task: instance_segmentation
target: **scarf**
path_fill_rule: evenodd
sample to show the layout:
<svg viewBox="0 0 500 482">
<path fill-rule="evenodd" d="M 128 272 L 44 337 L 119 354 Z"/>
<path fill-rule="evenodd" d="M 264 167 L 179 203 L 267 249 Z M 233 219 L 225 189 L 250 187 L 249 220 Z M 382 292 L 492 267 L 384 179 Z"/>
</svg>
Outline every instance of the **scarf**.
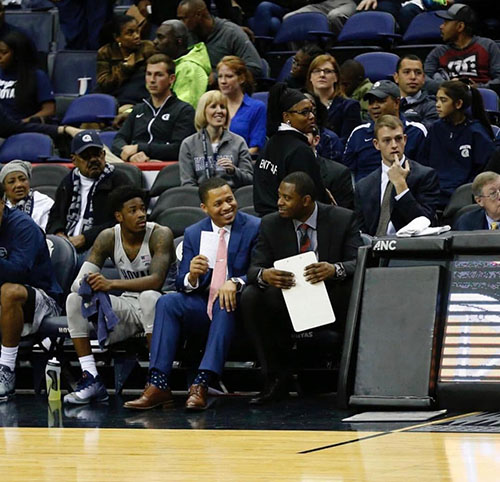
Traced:
<svg viewBox="0 0 500 482">
<path fill-rule="evenodd" d="M 34 206 L 33 190 L 31 189 L 30 189 L 26 197 L 21 200 L 16 204 L 11 206 L 14 208 L 26 213 L 27 214 L 31 217 L 33 212 Z"/>
<path fill-rule="evenodd" d="M 79 169 L 77 168 L 72 171 L 73 190 L 71 202 L 68 210 L 66 226 L 66 232 L 69 236 L 73 235 L 75 229 L 80 219 L 81 201 L 81 175 Z M 106 163 L 104 170 L 93 184 L 88 194 L 87 203 L 83 217 L 82 230 L 83 234 L 88 228 L 92 227 L 94 219 L 93 204 L 93 197 L 98 185 L 112 174 L 115 169 L 113 165 Z"/>
</svg>

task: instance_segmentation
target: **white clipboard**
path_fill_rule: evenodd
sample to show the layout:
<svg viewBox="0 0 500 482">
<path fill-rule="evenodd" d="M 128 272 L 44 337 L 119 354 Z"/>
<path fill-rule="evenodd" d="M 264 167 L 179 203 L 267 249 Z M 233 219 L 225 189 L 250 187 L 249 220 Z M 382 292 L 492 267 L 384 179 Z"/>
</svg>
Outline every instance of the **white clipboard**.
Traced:
<svg viewBox="0 0 500 482">
<path fill-rule="evenodd" d="M 326 289 L 325 283 L 321 282 L 314 284 L 307 282 L 304 277 L 304 270 L 307 265 L 317 262 L 316 254 L 312 251 L 304 253 L 287 258 L 278 260 L 274 264 L 274 268 L 294 273 L 296 283 L 294 287 L 282 290 L 284 298 L 294 330 L 300 332 L 335 322 L 336 318 Z"/>
</svg>

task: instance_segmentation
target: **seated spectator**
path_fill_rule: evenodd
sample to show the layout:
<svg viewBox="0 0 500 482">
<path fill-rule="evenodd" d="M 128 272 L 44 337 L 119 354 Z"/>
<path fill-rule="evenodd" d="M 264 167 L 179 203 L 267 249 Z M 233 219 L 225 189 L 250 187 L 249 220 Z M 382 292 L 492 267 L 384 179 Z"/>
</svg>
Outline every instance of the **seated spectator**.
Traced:
<svg viewBox="0 0 500 482">
<path fill-rule="evenodd" d="M 51 0 L 58 9 L 60 27 L 64 35 L 66 42 L 64 48 L 74 50 L 96 50 L 100 47 L 99 40 L 101 31 L 113 14 L 113 10 L 114 0 Z"/>
<path fill-rule="evenodd" d="M 425 62 L 425 74 L 434 81 L 433 86 L 436 91 L 442 81 L 466 78 L 476 87 L 500 88 L 500 47 L 491 39 L 473 35 L 477 20 L 474 11 L 467 5 L 455 3 L 445 12 L 436 12 L 436 15 L 444 19 L 444 23 L 441 26 L 441 35 L 445 44 L 434 48 L 427 56 Z"/>
<path fill-rule="evenodd" d="M 55 115 L 55 103 L 54 96 L 48 75 L 41 70 L 36 68 L 37 62 L 36 53 L 30 40 L 22 32 L 13 31 L 0 38 L 0 102 L 6 111 L 16 120 L 45 122 L 46 119 Z"/>
<path fill-rule="evenodd" d="M 5 197 L 6 206 L 13 209 L 17 209 L 29 215 L 35 222 L 40 227 L 45 230 L 47 223 L 50 210 L 55 202 L 48 196 L 30 188 L 30 184 L 32 168 L 31 163 L 20 160 L 13 160 L 3 166 L 0 172 L 0 182 L 3 186 Z"/>
<path fill-rule="evenodd" d="M 175 80 L 172 90 L 179 99 L 191 104 L 195 110 L 200 97 L 207 89 L 208 79 L 212 70 L 206 46 L 203 42 L 198 43 L 188 48 L 188 30 L 184 24 L 179 20 L 167 20 L 159 26 L 153 43 L 159 52 L 171 58 L 175 63 Z"/>
<path fill-rule="evenodd" d="M 56 316 L 61 312 L 57 303 L 62 292 L 55 278 L 44 234 L 32 219 L 16 209 L 11 209 L 5 205 L 3 183 L 0 183 L 0 330 L 2 334 L 0 357 L 0 402 L 9 400 L 15 393 L 15 368 L 19 344 L 21 337 L 36 332 L 45 316 Z"/>
<path fill-rule="evenodd" d="M 244 139 L 228 130 L 229 118 L 227 106 L 227 98 L 220 92 L 215 90 L 204 93 L 199 101 L 195 116 L 195 126 L 198 132 L 188 137 L 182 142 L 179 155 L 179 164 L 181 185 L 199 185 L 203 180 L 216 176 L 224 178 L 231 188 L 237 188 L 241 186 L 251 184 L 253 180 L 253 165 L 249 151 Z"/>
<path fill-rule="evenodd" d="M 50 212 L 47 227 L 47 233 L 66 237 L 81 254 L 80 258 L 82 262 L 86 252 L 93 244 L 99 233 L 105 229 L 115 224 L 115 219 L 108 203 L 108 197 L 116 187 L 130 184 L 126 175 L 105 162 L 104 146 L 97 132 L 87 130 L 79 133 L 74 137 L 71 146 L 71 158 L 75 167 L 61 182 L 56 192 L 55 202 Z"/>
<path fill-rule="evenodd" d="M 257 154 L 264 146 L 266 134 L 266 107 L 264 103 L 249 96 L 254 90 L 252 73 L 247 68 L 244 62 L 240 58 L 233 56 L 227 56 L 222 59 L 217 66 L 218 84 L 220 90 L 228 99 L 228 110 L 230 118 L 230 130 L 244 138 L 249 148 L 251 154 Z"/>
<path fill-rule="evenodd" d="M 82 130 L 71 126 L 63 125 L 58 126 L 56 125 L 35 123 L 29 122 L 25 123 L 19 120 L 14 119 L 5 111 L 0 102 L 0 119 L 3 119 L 0 123 L 0 138 L 6 138 L 12 135 L 23 133 L 34 132 L 41 133 L 56 138 L 57 136 L 66 134 L 73 137 Z"/>
<path fill-rule="evenodd" d="M 317 127 L 314 127 L 311 133 L 306 134 L 312 149 L 320 163 L 321 178 L 326 189 L 328 189 L 333 199 L 335 205 L 348 209 L 354 209 L 354 195 L 352 178 L 349 169 L 342 164 L 331 159 L 321 156 L 317 149 L 320 142 L 320 133 Z"/>
<path fill-rule="evenodd" d="M 436 172 L 432 169 L 406 157 L 404 153 L 405 149 L 406 139 L 403 129 L 403 124 L 397 116 L 385 115 L 378 118 L 375 123 L 373 144 L 381 157 L 381 166 L 357 183 L 355 192 L 356 198 L 356 208 L 361 231 L 373 236 L 393 235 L 400 229 L 419 216 L 424 216 L 434 223 L 436 209 L 439 202 L 439 181 Z"/>
<path fill-rule="evenodd" d="M 156 301 L 161 295 L 161 290 L 171 264 L 175 259 L 173 236 L 169 228 L 146 221 L 145 192 L 125 185 L 116 189 L 110 197 L 111 208 L 118 223 L 114 227 L 102 231 L 97 238 L 88 258 L 82 266 L 72 286 L 72 292 L 67 296 L 66 305 L 69 331 L 82 369 L 82 376 L 75 391 L 64 396 L 64 402 L 71 404 L 85 404 L 104 401 L 108 399 L 107 391 L 98 374 L 89 339 L 90 324 L 85 309 L 86 297 L 82 296 L 82 283 L 87 286 L 87 292 L 93 296 L 104 293 L 114 314 L 116 326 L 110 330 L 105 325 L 111 323 L 109 316 L 101 330 L 100 320 L 97 327 L 98 339 L 101 348 L 129 338 L 140 332 L 145 332 L 149 347 L 152 335 Z M 100 272 L 108 256 L 112 260 L 120 275 L 120 279 L 108 279 Z M 111 290 L 123 291 L 121 296 L 108 295 Z M 104 304 L 101 300 L 98 310 L 103 310 Z"/>
<path fill-rule="evenodd" d="M 326 107 L 319 99 L 316 95 L 306 92 L 305 95 L 312 103 L 315 110 L 316 126 L 319 131 L 319 142 L 315 149 L 319 157 L 320 156 L 335 161 L 341 161 L 342 155 L 344 150 L 344 146 L 337 134 L 325 127 L 328 119 L 328 111 Z"/>
<path fill-rule="evenodd" d="M 277 207 L 278 188 L 282 180 L 287 174 L 297 171 L 303 171 L 309 174 L 317 187 L 318 197 L 322 202 L 329 203 L 330 199 L 322 183 L 319 163 L 309 145 L 307 134 L 311 132 L 315 125 L 315 111 L 312 103 L 305 94 L 297 90 L 287 88 L 284 83 L 276 83 L 270 90 L 268 105 L 268 115 L 270 119 L 270 124 L 279 124 L 279 129 L 269 140 L 266 144 L 261 157 L 254 166 L 254 206 L 257 213 L 261 216 L 276 211 Z"/>
<path fill-rule="evenodd" d="M 420 161 L 420 152 L 427 133 L 426 128 L 421 123 L 408 121 L 399 111 L 400 99 L 399 89 L 393 81 L 383 80 L 375 83 L 365 97 L 369 103 L 368 111 L 372 121 L 355 128 L 348 140 L 342 162 L 351 170 L 357 182 L 380 166 L 380 154 L 373 145 L 374 131 L 374 122 L 383 115 L 389 114 L 400 118 L 404 126 L 404 132 L 407 137 L 405 148 L 405 155 L 410 159 Z"/>
<path fill-rule="evenodd" d="M 154 44 L 149 41 L 141 40 L 138 23 L 136 19 L 126 14 L 115 17 L 113 29 L 114 41 L 100 48 L 97 55 L 97 82 L 96 91 L 112 95 L 117 98 L 119 105 L 126 109 L 142 100 L 147 94 L 144 85 L 144 76 L 146 61 L 154 52 Z"/>
<path fill-rule="evenodd" d="M 207 214 L 207 218 L 187 228 L 184 235 L 182 259 L 176 283 L 178 292 L 164 295 L 157 301 L 151 350 L 149 379 L 141 398 L 124 403 L 125 408 L 144 410 L 161 405 L 166 408 L 173 406 L 173 397 L 169 386 L 171 372 L 181 334 L 208 337 L 197 375 L 190 387 L 185 407 L 189 410 L 203 410 L 207 408 L 208 386 L 221 376 L 228 350 L 235 331 L 236 318 L 239 313 L 240 293 L 244 288 L 252 250 L 255 245 L 261 220 L 237 210 L 237 203 L 229 186 L 224 179 L 216 177 L 204 181 L 199 188 L 201 207 Z M 203 231 L 218 233 L 217 264 L 210 270 L 208 258 L 200 253 L 200 238 Z"/>
<path fill-rule="evenodd" d="M 157 30 L 154 44 L 157 51 L 166 55 L 174 60 L 176 78 L 172 90 L 177 96 L 181 100 L 190 104 L 196 109 L 198 101 L 202 94 L 206 91 L 211 70 L 211 64 L 205 44 L 201 42 L 188 48 L 188 31 L 185 25 L 180 21 L 176 19 L 164 21 Z"/>
<path fill-rule="evenodd" d="M 307 74 L 310 64 L 314 58 L 325 53 L 318 45 L 310 43 L 299 49 L 295 54 L 292 61 L 291 71 L 285 81 L 289 88 L 304 89 L 306 86 Z"/>
<path fill-rule="evenodd" d="M 364 99 L 364 95 L 370 90 L 373 84 L 369 79 L 365 77 L 365 71 L 363 65 L 359 62 L 352 59 L 348 59 L 340 66 L 340 83 L 345 95 L 349 98 L 356 100 L 360 103 L 362 120 L 366 122 L 370 120 L 368 112 L 368 101 Z"/>
<path fill-rule="evenodd" d="M 249 18 L 248 21 L 249 26 L 257 36 L 269 36 L 274 37 L 281 25 L 281 20 L 286 12 L 288 12 L 290 4 L 290 0 L 274 0 L 273 2 L 267 1 L 259 2 L 254 11 L 253 17 Z"/>
<path fill-rule="evenodd" d="M 500 175 L 494 172 L 486 171 L 477 175 L 472 184 L 472 191 L 475 201 L 478 205 L 478 209 L 473 211 L 468 212 L 460 216 L 453 227 L 454 230 L 462 231 L 475 230 L 496 230 L 500 229 L 500 203 L 499 199 L 500 187 Z"/>
<path fill-rule="evenodd" d="M 430 128 L 422 155 L 422 162 L 436 169 L 439 177 L 441 193 L 440 207 L 444 207 L 457 187 L 465 183 L 472 182 L 475 176 L 482 171 L 488 160 L 495 150 L 494 135 L 483 107 L 482 97 L 478 90 L 459 81 L 447 81 L 442 83 L 438 91 L 436 105 L 439 118 Z M 467 114 L 469 107 L 472 115 Z"/>
<path fill-rule="evenodd" d="M 307 89 L 317 95 L 328 110 L 328 119 L 327 126 L 339 136 L 344 145 L 352 131 L 356 127 L 361 123 L 360 110 L 360 106 L 358 102 L 352 99 L 346 98 L 341 88 L 340 75 L 340 70 L 336 61 L 330 54 L 324 54 L 314 58 L 310 64 L 307 76 Z"/>
<path fill-rule="evenodd" d="M 430 96 L 423 91 L 425 80 L 425 76 L 421 59 L 417 56 L 412 54 L 407 54 L 399 59 L 394 76 L 394 80 L 399 86 L 401 98 L 400 103 L 400 111 L 408 120 L 422 123 L 428 129 L 438 119 L 435 96 Z"/>
<path fill-rule="evenodd" d="M 314 1 L 308 1 L 306 5 L 285 15 L 284 20 L 296 14 L 303 13 L 322 13 L 328 18 L 332 32 L 338 36 L 341 31 L 344 24 L 349 17 L 355 13 L 357 4 L 355 0 L 318 0 Z"/>
<path fill-rule="evenodd" d="M 147 162 L 151 160 L 169 161 L 178 159 L 180 145 L 183 139 L 194 132 L 194 110 L 191 105 L 178 99 L 171 91 L 171 87 L 175 81 L 175 66 L 172 60 L 163 54 L 155 54 L 147 60 L 145 83 L 147 89 L 150 94 L 150 98 L 135 106 L 115 137 L 112 146 L 112 152 L 126 162 Z"/>
<path fill-rule="evenodd" d="M 264 390 L 249 402 L 257 406 L 287 397 L 292 365 L 291 360 L 293 340 L 291 336 L 293 330 L 283 296 L 282 291 L 296 285 L 293 273 L 272 268 L 275 261 L 309 251 L 314 251 L 319 261 L 306 266 L 304 273 L 306 282 L 313 284 L 324 281 L 337 319 L 333 327 L 339 331 L 344 322 L 350 292 L 348 279 L 354 274 L 358 248 L 362 244 L 354 213 L 338 206 L 327 206 L 317 202 L 315 183 L 305 172 L 294 172 L 284 177 L 279 186 L 278 206 L 280 211 L 263 218 L 256 246 L 252 253 L 251 263 L 248 272 L 248 286 L 242 294 L 242 312 L 247 331 L 255 345 L 265 378 Z"/>
<path fill-rule="evenodd" d="M 177 10 L 177 18 L 183 22 L 191 33 L 190 44 L 194 44 L 200 42 L 204 42 L 207 48 L 211 62 L 212 68 L 214 71 L 224 56 L 236 56 L 243 60 L 245 64 L 255 77 L 261 76 L 262 72 L 262 66 L 260 56 L 247 35 L 239 26 L 229 21 L 220 18 L 214 17 L 208 11 L 206 4 L 203 0 L 181 0 Z"/>
</svg>

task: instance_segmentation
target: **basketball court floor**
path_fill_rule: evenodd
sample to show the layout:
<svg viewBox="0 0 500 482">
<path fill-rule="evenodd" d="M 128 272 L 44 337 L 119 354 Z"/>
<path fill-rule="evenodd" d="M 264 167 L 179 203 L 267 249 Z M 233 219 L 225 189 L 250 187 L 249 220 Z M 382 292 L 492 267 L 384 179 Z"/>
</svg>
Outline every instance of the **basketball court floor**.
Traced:
<svg viewBox="0 0 500 482">
<path fill-rule="evenodd" d="M 329 395 L 301 398 L 296 397 L 264 407 L 250 408 L 247 396 L 229 396 L 214 398 L 209 410 L 199 413 L 187 413 L 183 408 L 185 393 L 176 393 L 177 407 L 171 410 L 155 409 L 144 413 L 122 409 L 122 403 L 134 395 L 112 396 L 106 404 L 76 407 L 48 403 L 45 397 L 21 392 L 14 400 L 0 405 L 0 481 L 107 481 L 288 481 L 292 482 L 329 481 L 500 481 L 500 413 L 471 412 L 465 413 L 449 412 L 425 423 L 389 422 L 354 423 L 341 421 L 355 412 L 335 409 L 335 396 Z"/>
</svg>

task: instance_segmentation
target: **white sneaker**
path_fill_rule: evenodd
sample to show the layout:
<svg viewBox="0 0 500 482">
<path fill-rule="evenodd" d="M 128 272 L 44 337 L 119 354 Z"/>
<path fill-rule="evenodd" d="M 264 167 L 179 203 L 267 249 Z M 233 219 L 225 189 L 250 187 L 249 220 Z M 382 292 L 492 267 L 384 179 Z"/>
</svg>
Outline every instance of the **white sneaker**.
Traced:
<svg viewBox="0 0 500 482">
<path fill-rule="evenodd" d="M 88 404 L 92 402 L 105 402 L 109 397 L 105 387 L 98 375 L 95 377 L 87 371 L 84 371 L 81 378 L 77 384 L 77 387 L 75 391 L 64 396 L 64 402 L 79 405 Z"/>
<path fill-rule="evenodd" d="M 7 401 L 14 395 L 15 391 L 15 372 L 5 365 L 0 364 L 0 402 Z"/>
</svg>

